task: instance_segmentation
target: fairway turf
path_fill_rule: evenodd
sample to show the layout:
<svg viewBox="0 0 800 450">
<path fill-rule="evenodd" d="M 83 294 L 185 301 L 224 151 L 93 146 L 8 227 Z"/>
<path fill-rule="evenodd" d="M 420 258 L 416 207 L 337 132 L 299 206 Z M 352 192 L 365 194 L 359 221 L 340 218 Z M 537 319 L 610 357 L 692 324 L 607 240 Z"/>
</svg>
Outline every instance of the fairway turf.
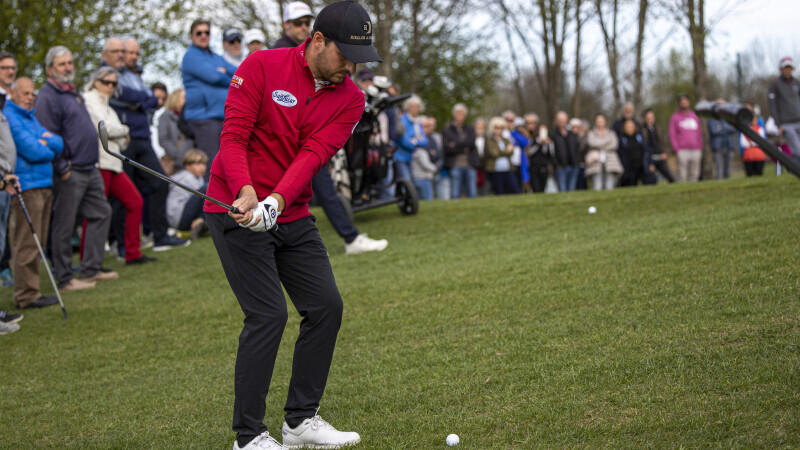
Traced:
<svg viewBox="0 0 800 450">
<path fill-rule="evenodd" d="M 389 239 L 389 247 L 381 253 L 345 256 L 342 244 L 320 210 L 315 210 L 345 304 L 344 318 L 320 415 L 341 429 L 360 432 L 363 449 L 444 449 L 447 433 L 459 434 L 462 448 L 722 447 L 800 448 L 800 179 L 784 176 L 570 194 L 510 196 L 421 204 L 419 216 L 405 218 L 392 206 L 357 214 L 357 227 L 374 237 Z M 58 308 L 26 311 L 20 332 L 0 337 L 0 448 L 231 448 L 234 357 L 243 315 L 224 277 L 210 238 L 158 255 L 158 263 L 129 268 L 109 257 L 106 264 L 120 271 L 120 280 L 100 283 L 94 291 L 63 294 L 71 318 L 63 323 Z M 299 318 L 292 307 L 267 401 L 266 426 L 279 437 Z M 0 309 L 12 310 L 11 289 L 2 290 Z"/>
</svg>

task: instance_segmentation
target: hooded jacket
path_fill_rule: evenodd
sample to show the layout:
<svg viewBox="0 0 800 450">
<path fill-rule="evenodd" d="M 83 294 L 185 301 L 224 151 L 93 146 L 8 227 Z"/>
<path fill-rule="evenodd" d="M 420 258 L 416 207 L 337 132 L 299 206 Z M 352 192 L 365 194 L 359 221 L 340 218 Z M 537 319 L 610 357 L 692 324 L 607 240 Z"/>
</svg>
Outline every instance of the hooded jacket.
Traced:
<svg viewBox="0 0 800 450">
<path fill-rule="evenodd" d="M 51 136 L 44 137 L 43 133 L 48 132 L 38 121 L 34 110 L 29 111 L 8 100 L 5 105 L 3 112 L 8 121 L 17 151 L 17 157 L 15 173 L 19 178 L 21 189 L 24 191 L 32 189 L 52 187 L 53 170 L 51 161 L 63 150 L 64 146 L 62 138 L 51 132 Z M 45 140 L 46 145 L 42 144 L 39 139 Z"/>
<path fill-rule="evenodd" d="M 310 215 L 308 204 L 312 194 L 311 180 L 344 144 L 362 115 L 365 105 L 364 95 L 350 78 L 346 76 L 342 84 L 321 86 L 317 91 L 314 77 L 306 61 L 304 44 L 298 47 L 259 51 L 248 57 L 238 69 L 232 80 L 225 107 L 225 119 L 221 135 L 220 150 L 211 167 L 211 173 L 207 194 L 230 205 L 245 185 L 252 185 L 260 202 L 273 192 L 284 197 L 286 207 L 278 218 L 279 223 L 291 222 Z M 205 202 L 204 210 L 213 214 L 227 211 L 213 203 Z"/>
<path fill-rule="evenodd" d="M 676 153 L 680 151 L 689 150 L 702 150 L 703 146 L 703 140 L 702 129 L 700 121 L 696 115 L 691 109 L 684 111 L 677 109 L 670 119 L 669 126 L 669 132 L 670 142 Z"/>
</svg>

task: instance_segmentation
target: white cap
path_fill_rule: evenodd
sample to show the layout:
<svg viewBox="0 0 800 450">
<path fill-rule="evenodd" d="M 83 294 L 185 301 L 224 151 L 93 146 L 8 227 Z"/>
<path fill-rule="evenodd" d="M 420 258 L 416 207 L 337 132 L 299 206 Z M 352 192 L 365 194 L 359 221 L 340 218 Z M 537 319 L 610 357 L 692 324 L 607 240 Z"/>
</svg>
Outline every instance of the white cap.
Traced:
<svg viewBox="0 0 800 450">
<path fill-rule="evenodd" d="M 266 39 L 265 35 L 261 30 L 257 29 L 248 29 L 244 34 L 244 41 L 245 45 L 252 43 L 250 42 L 258 41 L 262 43 L 266 44 Z"/>
<path fill-rule="evenodd" d="M 285 7 L 283 15 L 283 22 L 286 22 L 304 17 L 314 17 L 309 6 L 305 3 L 300 1 L 291 2 Z"/>
</svg>

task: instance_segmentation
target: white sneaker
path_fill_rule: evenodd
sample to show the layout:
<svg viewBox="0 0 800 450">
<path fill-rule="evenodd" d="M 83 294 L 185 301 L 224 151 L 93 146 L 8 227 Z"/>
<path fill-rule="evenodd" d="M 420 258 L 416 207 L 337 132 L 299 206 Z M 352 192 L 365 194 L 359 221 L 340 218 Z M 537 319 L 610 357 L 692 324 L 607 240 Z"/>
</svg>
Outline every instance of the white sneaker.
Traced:
<svg viewBox="0 0 800 450">
<path fill-rule="evenodd" d="M 3 335 L 12 333 L 17 331 L 21 328 L 18 324 L 14 323 L 8 323 L 0 321 L 0 335 Z"/>
<path fill-rule="evenodd" d="M 265 432 L 256 437 L 243 447 L 239 447 L 238 441 L 234 441 L 233 450 L 262 450 L 267 449 L 282 450 L 286 448 L 270 436 L 268 432 Z"/>
<path fill-rule="evenodd" d="M 388 241 L 384 239 L 378 240 L 371 239 L 365 234 L 359 234 L 354 241 L 348 244 L 345 244 L 345 254 L 355 254 L 372 251 L 381 251 L 388 246 Z"/>
<path fill-rule="evenodd" d="M 303 448 L 326 449 L 334 449 L 354 445 L 360 442 L 360 437 L 358 433 L 354 432 L 343 432 L 336 429 L 317 414 L 312 418 L 306 419 L 294 429 L 290 428 L 286 422 L 283 423 L 282 434 L 284 446 L 288 449 Z"/>
</svg>

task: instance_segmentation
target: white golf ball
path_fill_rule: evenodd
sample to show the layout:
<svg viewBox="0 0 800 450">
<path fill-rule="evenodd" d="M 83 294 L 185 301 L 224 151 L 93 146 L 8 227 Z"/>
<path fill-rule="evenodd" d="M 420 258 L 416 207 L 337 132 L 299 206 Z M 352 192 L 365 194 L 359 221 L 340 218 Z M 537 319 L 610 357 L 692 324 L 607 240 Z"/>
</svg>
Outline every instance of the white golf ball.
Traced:
<svg viewBox="0 0 800 450">
<path fill-rule="evenodd" d="M 460 443 L 460 439 L 458 435 L 454 434 L 449 434 L 446 438 L 446 444 L 449 446 L 455 446 L 459 444 Z"/>
<path fill-rule="evenodd" d="M 597 210 L 595 206 L 590 206 L 588 209 L 588 213 L 590 214 L 594 214 L 598 211 Z"/>
</svg>

